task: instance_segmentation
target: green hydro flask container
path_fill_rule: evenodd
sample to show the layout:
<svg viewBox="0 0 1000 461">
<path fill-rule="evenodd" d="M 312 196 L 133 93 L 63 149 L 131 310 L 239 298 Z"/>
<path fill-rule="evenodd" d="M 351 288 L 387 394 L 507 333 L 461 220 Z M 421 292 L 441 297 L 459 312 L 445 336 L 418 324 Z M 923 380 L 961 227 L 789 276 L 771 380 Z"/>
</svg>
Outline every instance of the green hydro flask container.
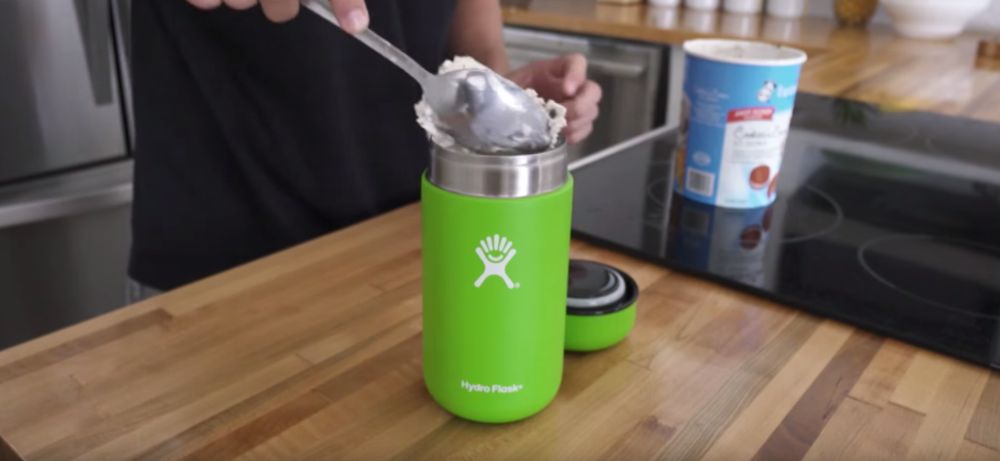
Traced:
<svg viewBox="0 0 1000 461">
<path fill-rule="evenodd" d="M 561 383 L 563 361 L 573 180 L 568 173 L 565 145 L 546 152 L 524 155 L 491 155 L 457 151 L 436 146 L 432 149 L 430 166 L 422 182 L 423 333 L 423 369 L 426 386 L 434 399 L 449 412 L 472 421 L 499 423 L 523 419 L 540 411 L 553 399 Z"/>
</svg>

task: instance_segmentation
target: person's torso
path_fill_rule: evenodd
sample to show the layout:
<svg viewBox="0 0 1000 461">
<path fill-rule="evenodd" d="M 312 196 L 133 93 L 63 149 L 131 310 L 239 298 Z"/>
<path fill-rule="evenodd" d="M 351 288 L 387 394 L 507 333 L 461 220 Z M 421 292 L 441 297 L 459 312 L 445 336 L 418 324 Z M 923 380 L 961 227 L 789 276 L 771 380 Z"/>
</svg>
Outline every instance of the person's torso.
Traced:
<svg viewBox="0 0 1000 461">
<path fill-rule="evenodd" d="M 133 220 L 134 238 L 130 272 L 137 280 L 162 289 L 169 289 L 415 200 L 427 156 L 427 139 L 414 120 L 413 104 L 420 98 L 419 87 L 394 66 L 346 34 L 305 9 L 289 24 L 269 23 L 259 9 L 198 11 L 181 0 L 134 3 L 132 65 L 136 128 L 136 190 Z M 454 0 L 368 0 L 372 28 L 432 70 L 443 60 Z"/>
</svg>

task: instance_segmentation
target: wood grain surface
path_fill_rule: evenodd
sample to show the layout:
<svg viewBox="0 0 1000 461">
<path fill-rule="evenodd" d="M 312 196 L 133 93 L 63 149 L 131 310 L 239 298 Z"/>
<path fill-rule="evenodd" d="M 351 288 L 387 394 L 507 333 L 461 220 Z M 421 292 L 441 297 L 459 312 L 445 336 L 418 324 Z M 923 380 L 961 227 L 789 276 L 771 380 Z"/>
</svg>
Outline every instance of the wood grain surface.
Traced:
<svg viewBox="0 0 1000 461">
<path fill-rule="evenodd" d="M 804 49 L 810 56 L 801 74 L 800 90 L 876 103 L 897 110 L 917 109 L 1000 122 L 1000 61 L 976 58 L 981 37 L 971 33 L 949 41 L 917 41 L 898 37 L 888 25 L 873 25 L 866 29 L 841 28 L 832 20 L 821 18 L 785 19 L 762 16 L 747 16 L 721 12 L 712 13 L 639 5 L 620 5 L 601 3 L 591 0 L 504 0 L 504 20 L 510 25 L 673 45 L 692 38 L 713 37 L 744 38 L 790 45 Z"/>
<path fill-rule="evenodd" d="M 577 241 L 572 244 L 572 255 L 617 265 L 635 276 L 642 290 L 636 327 L 628 339 L 612 349 L 588 354 L 567 354 L 563 387 L 550 407 L 529 420 L 507 425 L 483 425 L 456 419 L 434 404 L 422 385 L 420 362 L 419 206 L 413 205 L 0 353 L 0 437 L 0 458 L 109 460 L 120 459 L 264 460 L 283 459 L 388 459 L 411 460 L 470 459 L 702 459 L 711 460 L 1000 459 L 1000 376 L 987 370 L 813 316 Z"/>
</svg>

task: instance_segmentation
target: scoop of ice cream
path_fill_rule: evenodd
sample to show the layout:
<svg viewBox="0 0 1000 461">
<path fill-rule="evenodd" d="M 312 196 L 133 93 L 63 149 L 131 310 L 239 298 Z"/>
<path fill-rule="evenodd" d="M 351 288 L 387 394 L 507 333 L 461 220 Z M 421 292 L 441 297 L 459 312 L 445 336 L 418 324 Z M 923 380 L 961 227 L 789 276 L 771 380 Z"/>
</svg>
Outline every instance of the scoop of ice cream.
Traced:
<svg viewBox="0 0 1000 461">
<path fill-rule="evenodd" d="M 549 147 L 552 148 L 558 143 L 560 133 L 566 127 L 568 122 L 566 118 L 567 110 L 564 106 L 552 100 L 547 100 L 539 96 L 535 90 L 527 87 L 526 92 L 534 98 L 541 106 L 545 108 L 550 118 L 548 128 L 551 141 Z"/>
<path fill-rule="evenodd" d="M 455 56 L 453 59 L 444 61 L 439 67 L 438 74 L 441 74 L 459 70 L 476 69 L 487 69 L 487 66 L 468 56 Z"/>
<path fill-rule="evenodd" d="M 472 146 L 461 146 L 448 132 L 448 126 L 425 100 L 423 99 L 415 105 L 418 124 L 427 131 L 431 140 L 437 144 L 448 148 Z M 548 148 L 555 147 L 559 140 L 559 134 L 566 125 L 566 108 L 553 101 L 548 101 L 538 96 L 534 90 L 526 89 L 525 91 L 548 116 Z M 491 77 L 497 75 L 485 66 L 474 59 L 466 56 L 458 56 L 451 60 L 447 60 L 440 66 L 438 74 L 473 70 L 482 72 L 470 72 L 469 85 L 482 85 L 483 76 Z M 510 152 L 507 146 L 480 146 L 474 149 L 480 151 L 485 150 L 491 153 L 528 153 L 526 152 Z M 503 77 L 496 76 L 494 79 Z"/>
</svg>

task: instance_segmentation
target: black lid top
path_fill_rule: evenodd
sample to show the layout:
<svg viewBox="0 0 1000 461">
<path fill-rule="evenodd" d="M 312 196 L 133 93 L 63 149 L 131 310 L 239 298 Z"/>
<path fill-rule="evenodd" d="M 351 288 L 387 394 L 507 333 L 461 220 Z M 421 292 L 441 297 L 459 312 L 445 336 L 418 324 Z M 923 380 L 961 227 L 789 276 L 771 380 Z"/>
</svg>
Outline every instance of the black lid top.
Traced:
<svg viewBox="0 0 1000 461">
<path fill-rule="evenodd" d="M 617 269 L 607 265 L 591 261 L 577 260 L 570 260 L 567 305 L 568 313 L 574 315 L 604 315 L 622 310 L 634 304 L 638 294 L 638 288 L 635 282 L 631 277 Z"/>
</svg>

